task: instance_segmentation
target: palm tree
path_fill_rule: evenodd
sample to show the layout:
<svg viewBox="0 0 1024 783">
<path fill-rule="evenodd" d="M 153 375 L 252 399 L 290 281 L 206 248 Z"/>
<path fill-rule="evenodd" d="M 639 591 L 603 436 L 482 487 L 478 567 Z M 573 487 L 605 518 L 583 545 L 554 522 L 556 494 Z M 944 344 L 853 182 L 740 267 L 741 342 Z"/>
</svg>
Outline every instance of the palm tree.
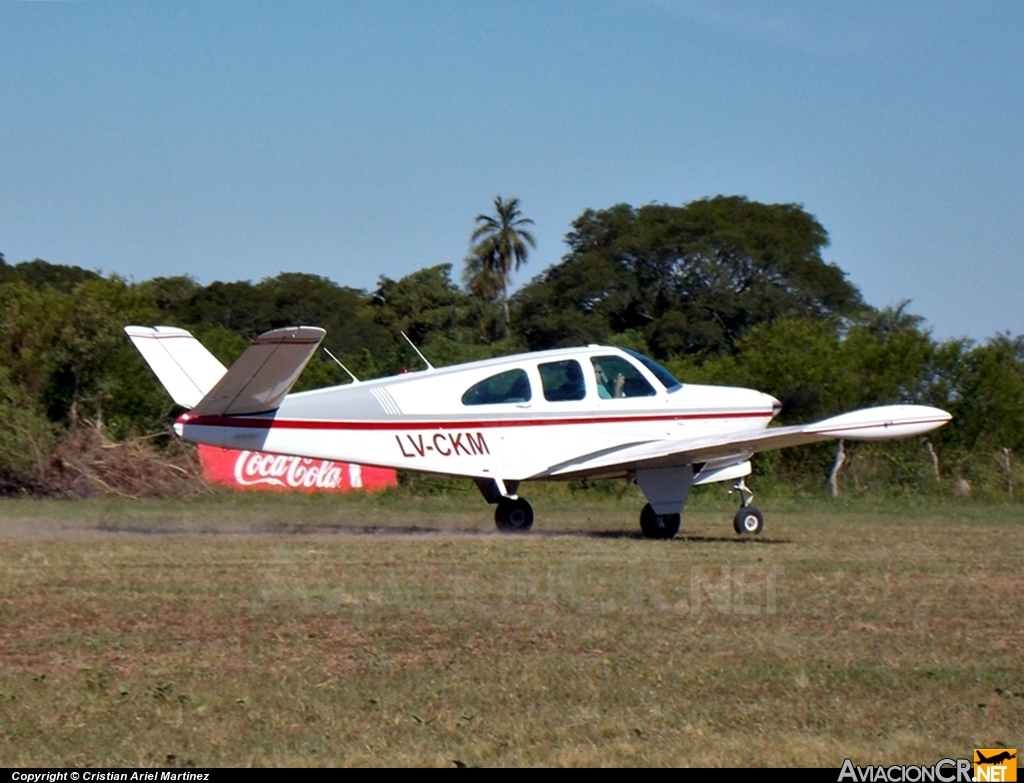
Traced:
<svg viewBox="0 0 1024 783">
<path fill-rule="evenodd" d="M 523 227 L 534 224 L 533 220 L 523 217 L 519 209 L 519 198 L 504 200 L 499 196 L 494 201 L 496 216 L 478 214 L 475 219 L 477 226 L 470 238 L 472 246 L 471 255 L 467 262 L 467 273 L 482 281 L 484 277 L 500 278 L 506 329 L 510 321 L 507 293 L 513 264 L 516 271 L 527 261 L 529 249 L 536 247 L 535 238 Z"/>
<path fill-rule="evenodd" d="M 501 292 L 502 286 L 502 275 L 491 267 L 491 259 L 489 254 L 480 255 L 472 249 L 464 260 L 463 281 L 470 294 L 488 302 L 493 302 L 497 300 Z"/>
</svg>

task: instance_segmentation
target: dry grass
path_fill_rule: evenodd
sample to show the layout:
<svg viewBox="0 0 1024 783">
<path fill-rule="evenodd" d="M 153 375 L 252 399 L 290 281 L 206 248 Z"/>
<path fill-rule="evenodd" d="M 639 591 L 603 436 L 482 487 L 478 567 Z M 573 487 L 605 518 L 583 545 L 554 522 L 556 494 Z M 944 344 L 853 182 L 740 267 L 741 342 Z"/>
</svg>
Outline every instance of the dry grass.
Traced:
<svg viewBox="0 0 1024 783">
<path fill-rule="evenodd" d="M 45 470 L 39 489 L 47 494 L 68 499 L 78 499 L 100 496 L 111 496 L 126 499 L 153 498 L 183 498 L 202 494 L 208 490 L 200 475 L 197 453 L 194 447 L 174 439 L 167 450 L 157 449 L 148 437 L 134 438 L 115 442 L 108 439 L 102 432 L 91 426 L 77 426 L 59 440 Z"/>
<path fill-rule="evenodd" d="M 1024 654 L 1022 648 L 1024 529 L 1019 508 L 972 505 L 933 509 L 769 511 L 768 529 L 760 541 L 736 540 L 725 508 L 696 510 L 684 520 L 684 536 L 672 542 L 646 542 L 634 536 L 636 497 L 538 504 L 538 533 L 520 537 L 492 536 L 487 509 L 477 501 L 391 498 L 326 502 L 289 498 L 233 499 L 221 496 L 177 503 L 6 501 L 0 504 L 0 765 L 453 765 L 838 765 L 848 755 L 858 763 L 928 763 L 983 747 L 1024 745 Z"/>
</svg>

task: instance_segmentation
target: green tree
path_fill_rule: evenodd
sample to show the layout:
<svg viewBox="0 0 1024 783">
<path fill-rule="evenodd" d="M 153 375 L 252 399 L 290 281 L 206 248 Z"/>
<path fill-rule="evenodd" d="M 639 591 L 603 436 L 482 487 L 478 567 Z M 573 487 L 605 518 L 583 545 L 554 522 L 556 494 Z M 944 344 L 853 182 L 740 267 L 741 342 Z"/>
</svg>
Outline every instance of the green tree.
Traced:
<svg viewBox="0 0 1024 783">
<path fill-rule="evenodd" d="M 470 294 L 488 303 L 497 302 L 502 293 L 503 279 L 501 273 L 492 268 L 490 257 L 472 252 L 464 259 L 463 281 Z"/>
<path fill-rule="evenodd" d="M 453 332 L 464 321 L 470 300 L 450 279 L 451 264 L 444 264 L 422 269 L 396 281 L 383 275 L 372 298 L 374 320 L 396 337 L 401 330 L 418 346 L 426 344 L 439 335 L 454 336 Z"/>
<path fill-rule="evenodd" d="M 399 333 L 404 332 L 437 366 L 491 357 L 501 328 L 500 317 L 494 304 L 468 295 L 452 282 L 450 263 L 422 269 L 398 280 L 382 276 L 368 306 L 372 319 L 392 336 L 391 352 L 381 352 L 378 358 L 382 370 L 393 372 L 404 366 L 419 363 Z"/>
<path fill-rule="evenodd" d="M 75 266 L 52 264 L 40 259 L 25 261 L 13 266 L 7 265 L 0 253 L 0 282 L 20 280 L 36 289 L 48 285 L 66 292 L 70 291 L 74 286 L 82 282 L 100 279 L 100 274 Z"/>
<path fill-rule="evenodd" d="M 940 352 L 939 382 L 933 383 L 933 390 L 942 392 L 942 398 L 934 400 L 953 414 L 953 422 L 939 434 L 966 451 L 975 451 L 1008 448 L 1020 453 L 1024 452 L 1024 335 L 1000 334 L 978 347 L 962 341 L 946 344 Z"/>
<path fill-rule="evenodd" d="M 11 381 L 5 368 L 0 364 L 0 495 L 26 490 L 42 489 L 45 483 L 45 468 L 57 436 L 57 428 L 49 421 L 24 389 Z"/>
<path fill-rule="evenodd" d="M 927 331 L 923 329 L 923 317 L 906 312 L 907 301 L 894 308 L 888 307 L 863 319 L 848 330 L 844 343 L 844 360 L 858 375 L 858 387 L 849 402 L 856 407 L 889 404 L 926 404 L 930 402 L 929 386 L 934 376 L 936 345 Z"/>
<path fill-rule="evenodd" d="M 659 359 L 689 354 L 706 357 L 733 352 L 741 335 L 752 326 L 777 319 L 809 317 L 826 322 L 856 315 L 865 309 L 859 293 L 839 268 L 822 260 L 821 251 L 828 243 L 828 234 L 813 216 L 794 204 L 763 204 L 738 196 L 720 196 L 679 206 L 653 204 L 635 208 L 623 203 L 602 211 L 588 210 L 575 220 L 566 240 L 570 250 L 561 262 L 517 293 L 516 304 L 522 310 L 516 324 L 533 348 L 550 347 L 563 324 L 588 333 L 638 331 Z"/>
<path fill-rule="evenodd" d="M 379 369 L 375 359 L 391 344 L 391 337 L 367 315 L 365 292 L 339 285 L 324 277 L 301 273 L 282 273 L 254 284 L 248 281 L 228 282 L 216 281 L 204 287 L 187 277 L 155 278 L 140 285 L 153 296 L 160 311 L 160 322 L 187 328 L 228 366 L 254 336 L 271 329 L 295 325 L 316 325 L 328 330 L 324 345 L 360 376 L 376 374 Z M 297 389 L 340 382 L 347 377 L 334 363 L 318 351 L 301 377 Z"/>
<path fill-rule="evenodd" d="M 533 220 L 523 217 L 519 207 L 519 198 L 504 200 L 499 196 L 494 200 L 495 216 L 480 214 L 475 218 L 477 227 L 471 235 L 472 248 L 467 266 L 467 273 L 472 273 L 469 282 L 470 290 L 484 291 L 493 286 L 494 278 L 500 278 L 500 286 L 506 326 L 511 322 L 508 302 L 508 289 L 513 266 L 516 271 L 526 262 L 529 254 L 528 248 L 536 248 L 535 238 L 525 227 L 535 224 Z"/>
<path fill-rule="evenodd" d="M 118 436 L 132 428 L 150 432 L 165 429 L 170 408 L 167 397 L 123 333 L 123 325 L 157 320 L 152 299 L 138 287 L 118 278 L 88 278 L 69 289 L 46 282 L 36 288 L 19 278 L 0 285 L 0 363 L 6 378 L 8 412 L 0 412 L 0 430 L 6 426 L 12 433 L 44 432 L 17 417 L 41 415 L 59 430 L 87 421 Z"/>
</svg>

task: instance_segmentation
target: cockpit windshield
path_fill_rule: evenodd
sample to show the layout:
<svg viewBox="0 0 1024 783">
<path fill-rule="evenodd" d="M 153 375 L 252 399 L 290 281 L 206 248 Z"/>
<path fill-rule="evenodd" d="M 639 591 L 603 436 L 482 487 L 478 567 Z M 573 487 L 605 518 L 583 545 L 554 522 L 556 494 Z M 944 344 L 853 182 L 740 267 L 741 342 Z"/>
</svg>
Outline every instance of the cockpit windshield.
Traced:
<svg viewBox="0 0 1024 783">
<path fill-rule="evenodd" d="M 682 386 L 681 382 L 676 379 L 669 371 L 653 360 L 633 350 L 627 348 L 623 348 L 624 351 L 639 361 L 670 391 L 672 391 Z"/>
</svg>

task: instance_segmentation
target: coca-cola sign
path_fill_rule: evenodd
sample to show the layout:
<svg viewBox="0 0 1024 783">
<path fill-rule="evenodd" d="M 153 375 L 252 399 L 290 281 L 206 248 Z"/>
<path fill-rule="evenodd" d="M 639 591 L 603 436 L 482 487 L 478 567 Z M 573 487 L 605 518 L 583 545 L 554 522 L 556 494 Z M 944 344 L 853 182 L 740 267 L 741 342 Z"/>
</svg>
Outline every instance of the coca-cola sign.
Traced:
<svg viewBox="0 0 1024 783">
<path fill-rule="evenodd" d="M 285 491 L 320 492 L 375 491 L 397 485 L 396 473 L 392 469 L 369 467 L 356 464 L 272 454 L 256 451 L 244 451 L 199 445 L 199 455 L 204 479 L 210 482 L 242 489 Z"/>
</svg>

